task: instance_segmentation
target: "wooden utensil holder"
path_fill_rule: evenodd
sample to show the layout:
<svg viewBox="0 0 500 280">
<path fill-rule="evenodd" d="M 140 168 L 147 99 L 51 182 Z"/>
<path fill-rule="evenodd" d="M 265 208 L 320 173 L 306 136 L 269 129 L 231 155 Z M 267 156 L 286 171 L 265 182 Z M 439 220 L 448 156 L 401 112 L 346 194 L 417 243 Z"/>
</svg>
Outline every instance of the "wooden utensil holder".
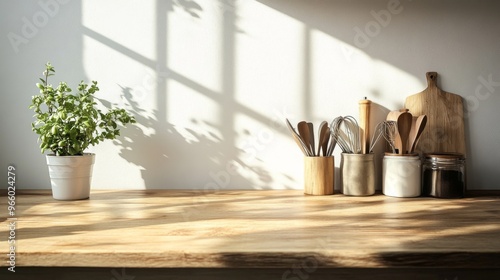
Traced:
<svg viewBox="0 0 500 280">
<path fill-rule="evenodd" d="M 328 157 L 304 157 L 304 193 L 310 195 L 332 195 L 334 192 L 334 159 L 333 155 Z"/>
</svg>

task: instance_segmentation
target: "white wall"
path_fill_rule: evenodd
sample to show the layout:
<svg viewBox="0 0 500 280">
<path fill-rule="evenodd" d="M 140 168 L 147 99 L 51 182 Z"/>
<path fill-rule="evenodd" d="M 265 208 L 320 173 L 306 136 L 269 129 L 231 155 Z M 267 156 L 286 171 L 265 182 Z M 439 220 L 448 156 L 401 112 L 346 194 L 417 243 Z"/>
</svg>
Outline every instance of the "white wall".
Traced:
<svg viewBox="0 0 500 280">
<path fill-rule="evenodd" d="M 500 3 L 496 1 L 423 0 L 415 1 L 378 0 L 374 1 L 308 0 L 178 0 L 174 1 L 72 0 L 0 1 L 0 76 L 2 88 L 0 143 L 1 166 L 17 165 L 18 188 L 50 188 L 43 156 L 39 152 L 35 134 L 29 129 L 33 113 L 27 109 L 46 61 L 51 61 L 57 72 L 53 84 L 63 80 L 74 86 L 82 79 L 99 81 L 101 90 L 99 97 L 107 104 L 125 107 L 136 115 L 139 125 L 124 129 L 119 140 L 104 143 L 89 150 L 98 154 L 93 183 L 95 189 L 191 188 L 302 189 L 302 156 L 284 125 L 285 116 L 293 121 L 308 120 L 317 124 L 340 115 L 358 115 L 358 101 L 365 96 L 378 104 L 372 116 L 379 122 L 389 110 L 399 109 L 407 96 L 425 89 L 425 72 L 438 71 L 440 88 L 466 97 L 469 110 L 466 121 L 468 149 L 467 169 L 470 189 L 500 189 L 500 130 L 499 125 L 500 83 Z M 494 81 L 487 87 L 481 84 L 485 80 Z M 338 167 L 340 158 L 338 149 L 335 154 Z"/>
</svg>

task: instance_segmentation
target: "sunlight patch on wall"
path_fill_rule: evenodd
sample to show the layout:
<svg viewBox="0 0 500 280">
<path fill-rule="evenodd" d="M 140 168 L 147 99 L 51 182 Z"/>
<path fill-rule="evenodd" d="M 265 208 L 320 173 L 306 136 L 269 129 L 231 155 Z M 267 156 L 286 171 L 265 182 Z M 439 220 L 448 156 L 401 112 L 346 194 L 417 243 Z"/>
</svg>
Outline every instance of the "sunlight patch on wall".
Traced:
<svg viewBox="0 0 500 280">
<path fill-rule="evenodd" d="M 124 54 L 115 50 L 88 36 L 84 36 L 83 41 L 84 50 L 83 57 L 83 66 L 87 74 L 87 82 L 94 80 L 98 81 L 98 85 L 100 90 L 96 96 L 104 102 L 108 102 L 112 105 L 129 109 L 136 113 L 141 109 L 141 114 L 146 117 L 154 117 L 153 110 L 156 109 L 156 101 L 155 97 L 157 85 L 162 79 L 152 70 L 143 64 Z M 114 68 L 114 65 L 120 65 L 120 68 Z M 131 104 L 135 107 L 131 109 Z"/>
<path fill-rule="evenodd" d="M 311 69 L 310 73 L 311 83 L 311 92 L 314 108 L 321 108 L 328 104 L 331 117 L 349 114 L 357 118 L 358 106 L 357 101 L 365 97 L 386 107 L 391 110 L 399 109 L 403 105 L 405 93 L 400 92 L 401 87 L 417 86 L 421 83 L 414 76 L 386 62 L 371 57 L 362 51 L 318 30 L 311 30 Z"/>
<path fill-rule="evenodd" d="M 167 70 L 155 61 L 156 43 L 155 9 L 154 2 L 143 3 L 139 1 L 131 1 L 124 3 L 117 1 L 106 1 L 106 3 L 97 3 L 85 1 L 82 5 L 83 44 L 82 51 L 82 61 L 88 80 L 98 80 L 100 91 L 96 96 L 105 102 L 109 102 L 114 107 L 122 107 L 136 114 L 149 119 L 155 119 L 156 101 L 156 93 L 158 85 L 164 82 L 168 75 Z M 144 132 L 148 135 L 155 132 L 150 128 L 143 127 Z M 110 9 L 114 11 L 111 22 L 109 13 Z M 130 15 L 135 15 L 134 20 L 130 20 Z"/>
<path fill-rule="evenodd" d="M 308 75 L 310 80 L 310 87 L 309 91 L 312 107 L 317 109 L 312 111 L 316 120 L 326 119 L 330 122 L 335 116 L 357 113 L 357 102 L 352 101 L 368 95 L 372 83 L 374 67 L 371 58 L 363 53 L 357 52 L 347 44 L 325 33 L 318 30 L 312 29 L 309 36 L 310 46 L 309 62 L 310 68 Z"/>
<path fill-rule="evenodd" d="M 418 78 L 389 63 L 382 60 L 375 60 L 374 63 L 376 71 L 375 72 L 373 88 L 378 95 L 375 95 L 374 99 L 381 102 L 393 111 L 403 107 L 406 97 L 412 94 L 418 93 L 420 91 L 425 89 L 426 85 L 422 83 L 421 77 Z M 414 88 L 419 90 L 415 92 L 409 92 L 402 90 L 404 88 Z"/>
<path fill-rule="evenodd" d="M 138 53 L 150 60 L 154 60 L 156 55 L 156 45 L 151 40 L 155 37 L 155 33 L 157 29 L 156 22 L 156 1 L 145 1 L 135 0 L 129 1 L 109 0 L 107 1 L 81 1 L 82 11 L 82 25 L 100 34 L 106 38 L 128 49 L 133 52 Z"/>
<path fill-rule="evenodd" d="M 272 109 L 281 106 L 295 103 L 294 101 L 299 100 L 303 86 L 303 42 L 303 23 L 257 2 L 246 2 L 239 10 L 237 26 L 241 31 L 236 38 L 236 64 L 235 97 L 238 102 L 260 114 L 267 116 Z"/>
<path fill-rule="evenodd" d="M 222 40 L 221 35 L 223 27 L 221 19 L 213 15 L 214 11 L 207 9 L 198 12 L 199 16 L 193 16 L 178 8 L 168 14 L 168 20 L 166 28 L 167 42 L 167 46 L 164 46 L 167 56 L 167 63 L 170 70 L 197 85 L 200 85 L 214 92 L 220 93 L 221 89 L 221 69 L 220 64 L 224 59 L 221 44 Z"/>
</svg>

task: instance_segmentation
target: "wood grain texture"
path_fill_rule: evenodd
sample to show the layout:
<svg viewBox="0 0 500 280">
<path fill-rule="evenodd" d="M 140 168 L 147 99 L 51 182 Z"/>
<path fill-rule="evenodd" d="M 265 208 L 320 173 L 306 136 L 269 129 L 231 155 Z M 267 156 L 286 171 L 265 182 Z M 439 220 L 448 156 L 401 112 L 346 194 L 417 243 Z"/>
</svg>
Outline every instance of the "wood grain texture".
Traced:
<svg viewBox="0 0 500 280">
<path fill-rule="evenodd" d="M 419 93 L 410 96 L 406 98 L 405 107 L 409 109 L 411 114 L 415 116 L 423 115 L 427 115 L 427 123 L 426 127 L 422 133 L 415 150 L 425 153 L 436 152 L 456 152 L 466 155 L 466 147 L 465 140 L 463 98 L 459 95 L 443 91 L 437 85 L 437 81 L 438 73 L 429 71 L 426 75 L 428 85 L 426 89 Z"/>
<path fill-rule="evenodd" d="M 350 197 L 341 195 L 321 196 L 307 196 L 300 190 L 252 191 L 221 191 L 217 192 L 189 191 L 144 190 L 140 191 L 92 191 L 90 200 L 72 201 L 54 201 L 48 191 L 22 191 L 17 196 L 17 266 L 74 267 L 201 268 L 287 268 L 305 263 L 320 268 L 413 268 L 417 267 L 480 268 L 500 268 L 500 213 L 498 196 L 475 197 L 453 200 L 426 198 L 395 198 L 378 195 L 366 197 Z M 0 236 L 8 236 L 6 211 L 1 211 Z M 5 256 L 7 248 L 6 241 L 2 241 L 1 254 Z M 6 205 L 7 197 L 1 196 L 0 205 Z"/>
<path fill-rule="evenodd" d="M 371 102 L 372 101 L 365 99 L 358 101 L 359 107 L 359 122 L 361 141 L 362 154 L 365 154 L 369 152 L 370 143 L 369 138 L 370 140 L 370 133 L 369 129 L 370 125 L 370 114 Z"/>
<path fill-rule="evenodd" d="M 321 157 L 317 156 L 315 157 L 304 157 L 304 193 L 311 195 L 330 195 L 334 193 L 334 156 L 326 157 Z"/>
</svg>

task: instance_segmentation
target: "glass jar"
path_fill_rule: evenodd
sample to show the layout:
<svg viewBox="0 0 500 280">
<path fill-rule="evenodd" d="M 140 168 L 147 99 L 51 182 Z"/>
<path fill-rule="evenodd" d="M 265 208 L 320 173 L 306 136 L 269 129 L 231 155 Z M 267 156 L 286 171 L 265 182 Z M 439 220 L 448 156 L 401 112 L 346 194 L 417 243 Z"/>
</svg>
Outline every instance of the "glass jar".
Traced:
<svg viewBox="0 0 500 280">
<path fill-rule="evenodd" d="M 425 155 L 425 158 L 422 171 L 423 194 L 429 196 L 441 198 L 460 198 L 464 197 L 466 189 L 465 162 L 464 155 L 459 153 L 431 153 Z"/>
</svg>

